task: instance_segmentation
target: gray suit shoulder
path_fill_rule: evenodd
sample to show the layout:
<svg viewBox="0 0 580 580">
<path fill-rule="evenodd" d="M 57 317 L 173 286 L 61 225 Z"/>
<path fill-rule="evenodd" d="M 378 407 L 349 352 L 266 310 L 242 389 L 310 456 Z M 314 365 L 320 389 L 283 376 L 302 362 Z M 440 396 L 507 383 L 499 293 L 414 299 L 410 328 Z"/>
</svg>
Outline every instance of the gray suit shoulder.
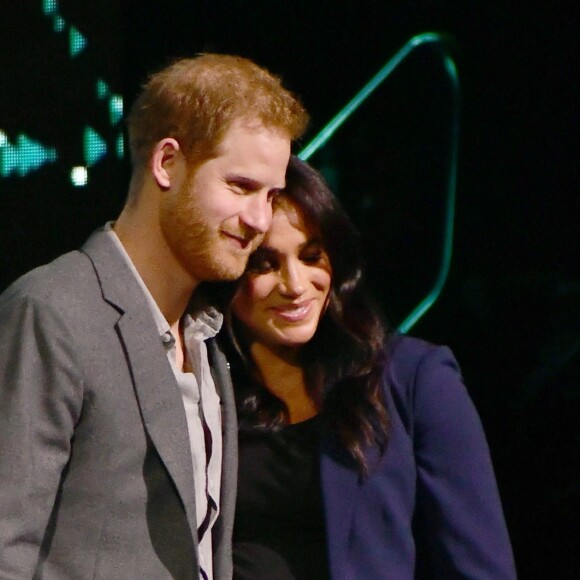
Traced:
<svg viewBox="0 0 580 580">
<path fill-rule="evenodd" d="M 91 293 L 90 289 L 95 287 L 95 272 L 89 258 L 79 250 L 75 250 L 60 256 L 50 263 L 38 267 L 26 273 L 10 285 L 0 296 L 0 305 L 23 301 L 30 301 L 56 305 L 61 304 L 68 307 L 72 306 L 75 302 Z"/>
</svg>

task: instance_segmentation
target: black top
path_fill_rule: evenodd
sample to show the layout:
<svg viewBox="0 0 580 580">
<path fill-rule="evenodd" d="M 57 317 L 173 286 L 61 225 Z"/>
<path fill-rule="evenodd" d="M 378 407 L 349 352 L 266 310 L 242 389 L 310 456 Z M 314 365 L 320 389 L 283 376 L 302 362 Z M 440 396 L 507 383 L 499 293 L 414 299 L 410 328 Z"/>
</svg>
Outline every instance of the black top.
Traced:
<svg viewBox="0 0 580 580">
<path fill-rule="evenodd" d="M 234 579 L 239 580 L 323 580 L 329 577 L 326 553 L 326 536 L 322 504 L 319 465 L 320 427 L 319 416 L 303 422 L 286 426 L 276 432 L 254 434 L 240 433 L 239 477 L 233 549 L 234 565 Z"/>
</svg>

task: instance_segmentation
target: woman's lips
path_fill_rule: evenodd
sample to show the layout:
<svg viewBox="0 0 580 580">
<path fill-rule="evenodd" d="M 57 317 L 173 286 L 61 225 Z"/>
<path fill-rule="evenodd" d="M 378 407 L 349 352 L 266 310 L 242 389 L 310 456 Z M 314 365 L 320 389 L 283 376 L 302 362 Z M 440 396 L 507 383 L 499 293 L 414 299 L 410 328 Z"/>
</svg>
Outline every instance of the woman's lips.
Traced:
<svg viewBox="0 0 580 580">
<path fill-rule="evenodd" d="M 290 304 L 274 307 L 272 309 L 276 314 L 279 317 L 288 322 L 299 322 L 305 319 L 310 313 L 313 300 L 306 300 L 308 301 L 303 301 L 297 304 Z"/>
</svg>

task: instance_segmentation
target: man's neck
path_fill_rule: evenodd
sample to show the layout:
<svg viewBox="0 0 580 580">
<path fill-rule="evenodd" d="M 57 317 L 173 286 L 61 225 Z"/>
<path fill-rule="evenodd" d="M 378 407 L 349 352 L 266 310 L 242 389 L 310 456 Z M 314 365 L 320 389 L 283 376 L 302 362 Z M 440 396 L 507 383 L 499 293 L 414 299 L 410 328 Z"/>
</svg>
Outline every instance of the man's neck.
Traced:
<svg viewBox="0 0 580 580">
<path fill-rule="evenodd" d="M 196 281 L 185 271 L 167 246 L 156 221 L 134 209 L 129 210 L 125 208 L 114 225 L 113 229 L 150 292 L 157 305 L 171 327 L 176 328 L 190 300 L 191 296 L 197 285 Z"/>
</svg>

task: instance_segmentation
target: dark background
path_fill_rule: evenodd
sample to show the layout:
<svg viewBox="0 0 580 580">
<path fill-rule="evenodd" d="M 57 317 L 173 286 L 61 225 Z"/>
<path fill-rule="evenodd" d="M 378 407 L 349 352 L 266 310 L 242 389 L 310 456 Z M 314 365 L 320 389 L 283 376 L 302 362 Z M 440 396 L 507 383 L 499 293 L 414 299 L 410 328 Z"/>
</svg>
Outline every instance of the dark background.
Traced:
<svg viewBox="0 0 580 580">
<path fill-rule="evenodd" d="M 51 20 L 41 12 L 42 1 L 3 2 L 0 11 L 0 129 L 12 143 L 21 132 L 59 151 L 59 161 L 27 175 L 0 178 L 0 290 L 27 270 L 79 245 L 93 229 L 117 214 L 125 198 L 129 164 L 108 155 L 91 169 L 87 187 L 72 187 L 69 168 L 82 163 L 82 130 L 89 123 L 111 145 L 121 129 L 110 124 L 105 106 L 95 98 L 94 80 L 102 78 L 130 104 L 147 72 L 165 65 L 171 58 L 209 51 L 242 54 L 282 76 L 287 86 L 299 94 L 313 118 L 303 146 L 411 36 L 427 30 L 445 33 L 462 85 L 461 126 L 454 254 L 450 276 L 440 299 L 410 333 L 451 346 L 461 362 L 466 382 L 482 417 L 491 448 L 521 578 L 574 578 L 578 577 L 579 449 L 580 276 L 578 270 L 578 122 L 575 87 L 580 71 L 572 3 L 473 1 L 371 1 L 173 0 L 102 0 L 58 3 L 59 14 L 88 38 L 86 50 L 70 59 L 66 34 L 53 32 Z M 368 255 L 369 283 L 394 327 L 398 325 L 429 288 L 437 272 L 449 147 L 450 93 L 437 51 L 418 49 L 310 161 L 322 169 L 363 233 Z"/>
</svg>

